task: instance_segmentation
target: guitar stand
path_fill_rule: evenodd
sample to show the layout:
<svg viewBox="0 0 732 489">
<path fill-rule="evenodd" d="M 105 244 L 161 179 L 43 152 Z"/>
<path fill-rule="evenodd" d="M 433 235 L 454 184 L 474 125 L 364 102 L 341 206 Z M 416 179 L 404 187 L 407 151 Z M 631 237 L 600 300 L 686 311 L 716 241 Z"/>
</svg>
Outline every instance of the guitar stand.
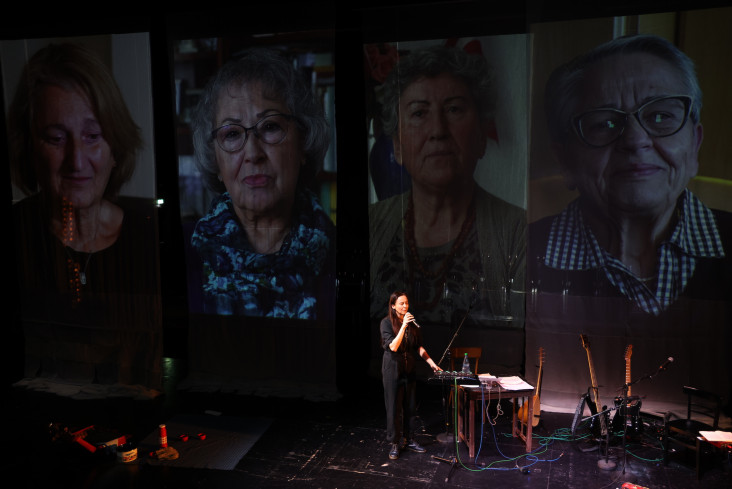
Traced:
<svg viewBox="0 0 732 489">
<path fill-rule="evenodd" d="M 615 461 L 609 459 L 609 450 L 611 430 L 608 426 L 604 440 L 595 437 L 596 444 L 592 444 L 586 448 L 581 448 L 575 443 L 575 447 L 582 452 L 589 452 L 602 449 L 601 448 L 604 443 L 604 458 L 598 459 L 598 466 L 603 469 L 612 470 L 615 466 Z M 581 419 L 580 417 L 584 411 L 585 405 L 592 402 L 589 399 L 589 393 L 584 393 L 581 397 L 572 422 L 571 433 L 571 441 L 576 443 L 576 430 L 578 425 L 582 422 L 591 420 L 602 415 L 603 416 L 616 409 L 615 407 L 609 408 Z"/>
<path fill-rule="evenodd" d="M 613 470 L 617 465 L 615 459 L 610 459 L 609 452 L 611 434 L 612 430 L 606 423 L 606 431 L 604 439 L 598 438 L 597 440 L 598 444 L 596 449 L 601 449 L 604 444 L 604 458 L 600 457 L 597 463 L 599 468 L 605 470 Z M 611 407 L 583 419 L 582 421 L 589 420 L 600 416 L 604 416 L 617 408 L 615 407 Z"/>
</svg>

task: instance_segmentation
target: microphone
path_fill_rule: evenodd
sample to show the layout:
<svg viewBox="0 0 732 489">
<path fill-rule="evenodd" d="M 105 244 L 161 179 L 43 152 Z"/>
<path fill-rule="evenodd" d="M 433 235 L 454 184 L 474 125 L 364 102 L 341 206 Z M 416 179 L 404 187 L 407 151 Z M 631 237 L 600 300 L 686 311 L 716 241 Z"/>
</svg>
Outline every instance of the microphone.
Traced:
<svg viewBox="0 0 732 489">
<path fill-rule="evenodd" d="M 421 326 L 416 322 L 417 321 L 413 319 L 409 322 L 411 322 L 416 326 L 419 328 L 421 328 Z"/>
<path fill-rule="evenodd" d="M 661 366 L 660 366 L 658 370 L 661 371 L 666 370 L 670 364 L 674 361 L 673 357 L 668 357 L 666 361 L 665 360 Z"/>
</svg>

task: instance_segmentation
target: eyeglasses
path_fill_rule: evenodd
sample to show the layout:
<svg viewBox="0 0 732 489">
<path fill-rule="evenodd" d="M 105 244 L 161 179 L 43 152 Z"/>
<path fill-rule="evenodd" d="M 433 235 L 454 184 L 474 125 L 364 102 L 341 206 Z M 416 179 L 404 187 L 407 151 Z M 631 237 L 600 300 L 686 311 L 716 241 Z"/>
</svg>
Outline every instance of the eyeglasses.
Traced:
<svg viewBox="0 0 732 489">
<path fill-rule="evenodd" d="M 693 101 L 690 96 L 679 95 L 677 96 L 668 96 L 656 98 L 645 103 L 634 112 L 626 112 L 618 109 L 608 108 L 595 109 L 576 116 L 572 119 L 574 129 L 583 142 L 594 147 L 603 147 L 617 140 L 622 135 L 627 124 L 629 116 L 634 116 L 642 128 L 652 137 L 665 137 L 673 135 L 682 129 L 687 121 L 691 110 Z"/>
<path fill-rule="evenodd" d="M 227 124 L 215 129 L 211 133 L 211 137 L 216 140 L 220 148 L 226 152 L 236 152 L 245 146 L 250 131 L 263 142 L 267 144 L 277 144 L 284 140 L 287 135 L 289 123 L 294 116 L 280 113 L 273 113 L 264 117 L 251 127 L 245 127 L 239 124 Z"/>
</svg>

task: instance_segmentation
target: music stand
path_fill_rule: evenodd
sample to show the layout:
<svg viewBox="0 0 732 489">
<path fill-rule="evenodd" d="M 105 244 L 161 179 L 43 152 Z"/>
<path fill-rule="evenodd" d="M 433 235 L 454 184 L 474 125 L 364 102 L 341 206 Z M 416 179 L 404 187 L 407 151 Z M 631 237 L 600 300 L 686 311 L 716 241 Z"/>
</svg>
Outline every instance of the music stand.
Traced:
<svg viewBox="0 0 732 489">
<path fill-rule="evenodd" d="M 447 405 L 445 391 L 445 378 L 451 377 L 452 382 L 456 386 L 460 376 L 454 375 L 444 377 L 442 382 L 443 388 L 443 411 L 446 421 L 445 425 L 446 429 L 446 433 L 441 433 L 436 437 L 438 441 L 446 443 L 454 443 L 453 448 L 453 454 L 450 459 L 439 457 L 433 455 L 432 458 L 443 462 L 451 464 L 451 469 L 444 481 L 447 482 L 455 469 L 458 467 L 457 452 L 457 442 L 454 434 L 450 433 L 449 426 L 449 417 L 447 411 Z M 472 302 L 471 302 L 451 339 L 437 364 L 439 367 L 445 359 L 450 357 L 450 350 L 453 343 L 461 330 L 463 325 L 469 314 L 472 307 Z M 454 404 L 453 409 L 458 409 Z"/>
<path fill-rule="evenodd" d="M 454 436 L 449 429 L 449 417 L 447 411 L 447 406 L 444 385 L 444 380 L 443 382 L 443 412 L 445 419 L 446 432 L 438 435 L 437 436 L 438 441 L 447 443 L 455 440 Z M 440 366 L 446 358 L 451 358 L 450 350 L 453 343 L 461 330 L 463 325 L 469 314 L 472 307 L 472 302 L 471 302 L 456 330 L 443 353 L 437 365 Z"/>
</svg>

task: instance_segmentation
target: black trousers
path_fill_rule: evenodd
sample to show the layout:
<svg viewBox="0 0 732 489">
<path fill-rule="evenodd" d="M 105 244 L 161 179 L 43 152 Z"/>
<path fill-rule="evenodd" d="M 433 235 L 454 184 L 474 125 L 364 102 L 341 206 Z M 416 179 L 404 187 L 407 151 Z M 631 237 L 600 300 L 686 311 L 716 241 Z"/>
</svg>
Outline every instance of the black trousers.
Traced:
<svg viewBox="0 0 732 489">
<path fill-rule="evenodd" d="M 394 372 L 384 371 L 382 373 L 384 390 L 384 396 L 387 420 L 386 427 L 386 434 L 387 440 L 391 443 L 399 443 L 404 436 L 408 441 L 411 439 L 413 419 L 416 411 L 416 379 L 415 375 L 403 376 L 394 375 Z"/>
</svg>

